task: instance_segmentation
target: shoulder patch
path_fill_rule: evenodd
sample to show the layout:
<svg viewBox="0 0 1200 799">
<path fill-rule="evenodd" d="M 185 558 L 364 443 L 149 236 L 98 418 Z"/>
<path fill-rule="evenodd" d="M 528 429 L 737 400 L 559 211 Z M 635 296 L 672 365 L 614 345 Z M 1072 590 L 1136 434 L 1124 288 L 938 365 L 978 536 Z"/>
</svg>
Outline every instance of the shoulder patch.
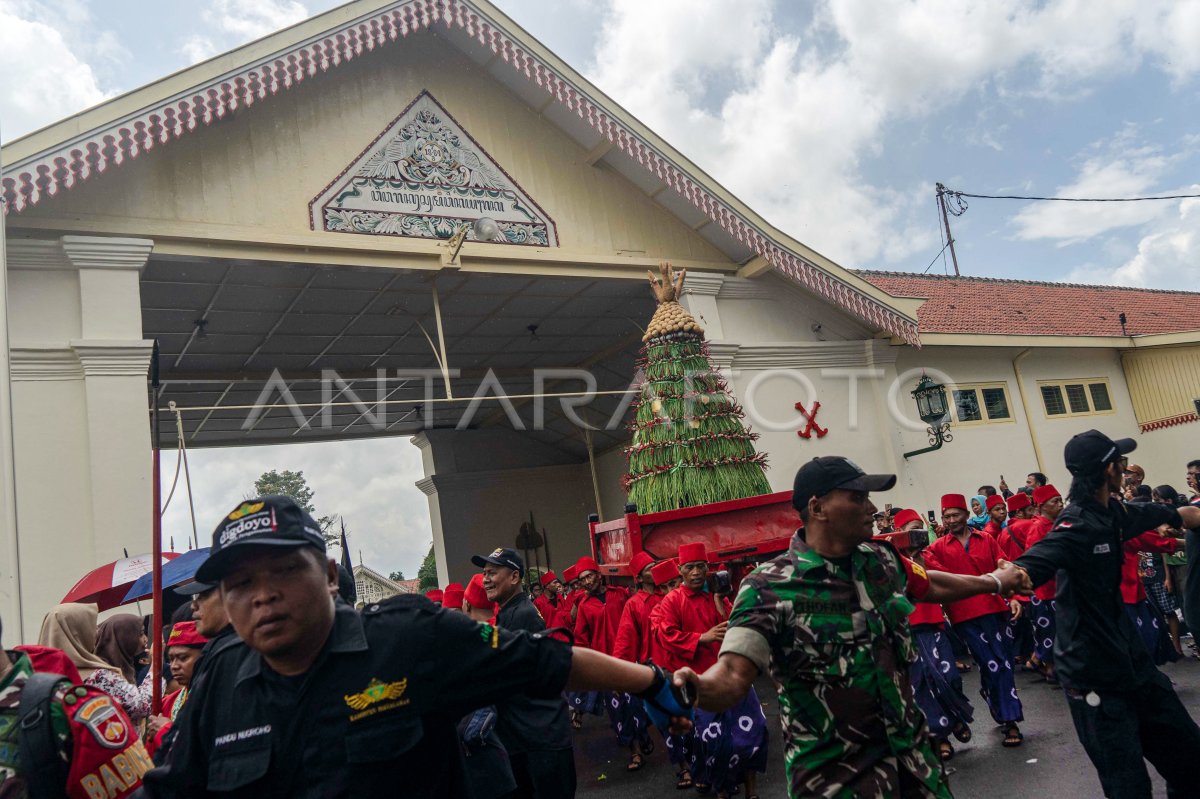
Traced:
<svg viewBox="0 0 1200 799">
<path fill-rule="evenodd" d="M 94 738 L 102 747 L 115 750 L 125 749 L 133 740 L 132 733 L 122 714 L 118 712 L 111 699 L 106 693 L 92 696 L 78 703 L 72 716 L 75 721 L 85 726 Z"/>
</svg>

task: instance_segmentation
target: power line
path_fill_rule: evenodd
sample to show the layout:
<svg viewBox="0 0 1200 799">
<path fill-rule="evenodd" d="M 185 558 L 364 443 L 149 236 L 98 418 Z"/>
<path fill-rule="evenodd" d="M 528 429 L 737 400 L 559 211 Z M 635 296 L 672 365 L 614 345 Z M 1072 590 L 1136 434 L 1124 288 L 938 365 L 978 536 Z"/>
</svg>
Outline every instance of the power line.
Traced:
<svg viewBox="0 0 1200 799">
<path fill-rule="evenodd" d="M 927 267 L 923 270 L 922 274 L 927 274 L 930 269 L 943 254 L 949 245 L 948 241 L 931 261 Z"/>
<path fill-rule="evenodd" d="M 960 198 L 1013 200 L 1036 201 L 1081 202 L 1109 203 L 1114 202 L 1134 202 L 1187 199 L 1200 199 L 1200 194 L 1189 194 L 1112 198 L 1087 198 L 1032 196 L 1008 195 L 991 195 L 971 193 L 955 190 L 945 189 L 945 194 Z"/>
</svg>

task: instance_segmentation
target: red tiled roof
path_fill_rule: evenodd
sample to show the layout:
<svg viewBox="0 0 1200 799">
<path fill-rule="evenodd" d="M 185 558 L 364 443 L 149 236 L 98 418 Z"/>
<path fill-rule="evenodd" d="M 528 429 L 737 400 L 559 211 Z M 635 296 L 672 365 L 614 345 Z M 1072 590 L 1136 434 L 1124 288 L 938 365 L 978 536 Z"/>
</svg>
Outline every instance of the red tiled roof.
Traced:
<svg viewBox="0 0 1200 799">
<path fill-rule="evenodd" d="M 893 296 L 928 298 L 918 311 L 920 333 L 960 333 L 1012 335 L 1131 336 L 1200 330 L 1200 293 L 1105 286 L 1095 286 L 973 277 L 956 277 L 875 271 L 857 271 L 858 275 Z M 1126 313 L 1126 332 L 1122 332 L 1119 315 Z"/>
</svg>

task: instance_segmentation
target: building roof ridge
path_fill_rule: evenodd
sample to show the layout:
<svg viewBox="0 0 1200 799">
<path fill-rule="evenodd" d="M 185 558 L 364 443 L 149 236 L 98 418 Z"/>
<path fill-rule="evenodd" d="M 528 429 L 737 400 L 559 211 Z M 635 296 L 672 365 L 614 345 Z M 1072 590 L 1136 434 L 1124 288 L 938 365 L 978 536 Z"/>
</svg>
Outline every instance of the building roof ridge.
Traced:
<svg viewBox="0 0 1200 799">
<path fill-rule="evenodd" d="M 869 280 L 871 276 L 890 277 L 934 281 L 948 281 L 963 280 L 975 282 L 1052 287 L 1057 288 L 1072 288 L 1117 291 L 1130 291 L 1191 296 L 1200 295 L 1200 292 L 1196 292 L 1177 289 L 1162 289 L 1134 286 L 1124 286 L 1048 281 L 968 275 L 939 275 L 883 270 L 854 269 L 853 272 Z"/>
</svg>

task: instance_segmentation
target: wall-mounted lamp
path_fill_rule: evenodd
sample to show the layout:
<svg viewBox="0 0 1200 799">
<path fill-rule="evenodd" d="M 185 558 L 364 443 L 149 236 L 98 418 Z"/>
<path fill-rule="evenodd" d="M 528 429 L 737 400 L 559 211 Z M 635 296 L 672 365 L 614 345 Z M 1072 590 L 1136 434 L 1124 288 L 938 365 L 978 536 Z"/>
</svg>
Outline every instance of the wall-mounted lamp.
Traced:
<svg viewBox="0 0 1200 799">
<path fill-rule="evenodd" d="M 950 422 L 945 420 L 948 414 L 945 386 L 932 380 L 923 374 L 912 394 L 917 406 L 919 417 L 928 425 L 929 447 L 904 453 L 903 458 L 907 458 L 939 449 L 945 443 L 953 440 L 950 430 Z"/>
</svg>

